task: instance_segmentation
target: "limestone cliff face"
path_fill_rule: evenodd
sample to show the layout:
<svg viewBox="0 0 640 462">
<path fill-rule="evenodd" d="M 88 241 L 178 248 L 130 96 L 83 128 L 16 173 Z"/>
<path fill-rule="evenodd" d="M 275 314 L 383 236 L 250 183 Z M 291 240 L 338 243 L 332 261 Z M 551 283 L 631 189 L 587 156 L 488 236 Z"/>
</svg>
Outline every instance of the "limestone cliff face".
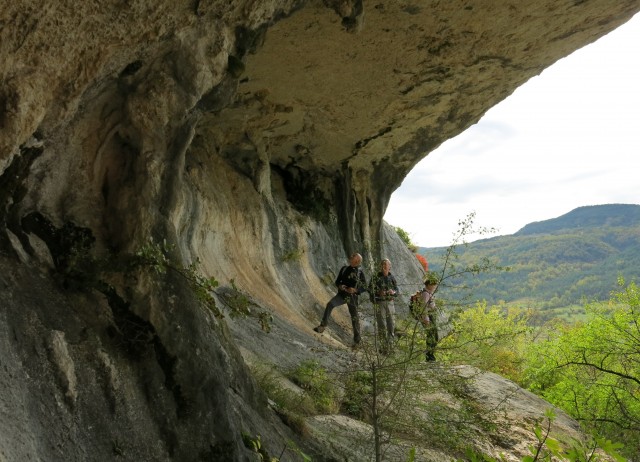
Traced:
<svg viewBox="0 0 640 462">
<path fill-rule="evenodd" d="M 197 261 L 202 274 L 215 277 L 223 287 L 235 286 L 302 336 L 308 336 L 331 289 L 330 282 L 349 251 L 360 250 L 368 264 L 383 255 L 393 255 L 406 281 L 419 281 L 421 271 L 409 253 L 386 239 L 382 219 L 390 195 L 411 168 L 437 146 L 476 122 L 484 112 L 553 62 L 614 29 L 640 10 L 638 0 L 463 2 L 396 2 L 268 0 L 224 1 L 0 1 L 0 292 L 2 344 L 1 453 L 5 460 L 107 460 L 114 455 L 129 460 L 243 460 L 248 456 L 238 436 L 244 431 L 282 441 L 294 436 L 268 412 L 224 322 L 202 308 L 183 278 L 175 274 L 101 272 L 98 263 L 130 256 L 151 240 L 169 243 L 171 261 L 185 266 Z"/>
</svg>

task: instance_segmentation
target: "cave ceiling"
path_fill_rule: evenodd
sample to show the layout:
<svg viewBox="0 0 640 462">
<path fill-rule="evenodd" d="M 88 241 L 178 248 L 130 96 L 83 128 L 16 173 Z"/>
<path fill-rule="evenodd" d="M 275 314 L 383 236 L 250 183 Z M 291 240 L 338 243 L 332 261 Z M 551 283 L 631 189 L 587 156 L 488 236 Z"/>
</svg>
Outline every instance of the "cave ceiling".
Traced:
<svg viewBox="0 0 640 462">
<path fill-rule="evenodd" d="M 390 190 L 396 188 L 414 165 L 442 143 L 477 122 L 487 110 L 511 94 L 515 89 L 562 57 L 602 36 L 628 19 L 639 7 L 638 2 L 618 2 L 614 8 L 610 2 L 556 1 L 501 2 L 489 1 L 461 2 L 422 1 L 363 2 L 363 8 L 343 2 L 312 2 L 268 28 L 257 49 L 246 55 L 244 71 L 239 79 L 236 104 L 211 118 L 210 123 L 231 131 L 239 130 L 238 139 L 248 133 L 261 132 L 271 164 L 330 175 L 348 166 L 354 173 L 365 172 Z"/>
</svg>

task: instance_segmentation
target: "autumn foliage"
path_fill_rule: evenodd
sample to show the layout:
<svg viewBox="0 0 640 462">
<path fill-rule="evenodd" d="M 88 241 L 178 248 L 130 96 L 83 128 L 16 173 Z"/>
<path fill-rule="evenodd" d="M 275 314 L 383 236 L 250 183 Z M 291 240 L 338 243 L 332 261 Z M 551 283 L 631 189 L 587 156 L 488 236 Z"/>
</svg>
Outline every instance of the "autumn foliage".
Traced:
<svg viewBox="0 0 640 462">
<path fill-rule="evenodd" d="M 426 259 L 423 255 L 416 253 L 416 257 L 420 263 L 423 268 L 425 272 L 428 271 L 428 263 Z"/>
</svg>

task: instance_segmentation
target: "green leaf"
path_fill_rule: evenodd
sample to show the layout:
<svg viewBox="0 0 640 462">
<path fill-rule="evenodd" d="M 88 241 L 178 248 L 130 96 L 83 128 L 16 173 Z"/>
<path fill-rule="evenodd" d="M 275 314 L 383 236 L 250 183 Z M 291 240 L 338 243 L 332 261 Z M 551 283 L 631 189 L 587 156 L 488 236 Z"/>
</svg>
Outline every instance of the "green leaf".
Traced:
<svg viewBox="0 0 640 462">
<path fill-rule="evenodd" d="M 540 426 L 538 425 L 536 425 L 535 429 L 534 427 L 534 432 L 536 436 L 536 438 L 540 441 L 541 441 L 543 437 L 542 436 L 542 430 Z"/>
<path fill-rule="evenodd" d="M 609 440 L 605 439 L 596 439 L 597 443 L 602 450 L 608 455 L 614 458 L 618 462 L 627 462 L 627 459 L 620 455 L 617 451 L 625 446 L 620 443 L 615 443 Z"/>
<path fill-rule="evenodd" d="M 557 440 L 551 438 L 547 438 L 545 442 L 545 446 L 546 445 L 548 449 L 552 451 L 554 455 L 560 455 L 562 451 L 560 444 Z"/>
</svg>

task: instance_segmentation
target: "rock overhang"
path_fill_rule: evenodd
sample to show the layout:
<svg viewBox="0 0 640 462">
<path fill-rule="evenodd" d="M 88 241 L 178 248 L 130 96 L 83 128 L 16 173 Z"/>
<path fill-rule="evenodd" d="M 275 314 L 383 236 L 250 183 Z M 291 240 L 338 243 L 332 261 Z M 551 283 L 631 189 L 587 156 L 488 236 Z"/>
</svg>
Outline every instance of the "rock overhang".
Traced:
<svg viewBox="0 0 640 462">
<path fill-rule="evenodd" d="M 245 58 L 245 71 L 239 79 L 237 112 L 244 101 L 246 129 L 261 133 L 269 149 L 270 161 L 282 167 L 294 164 L 300 168 L 328 172 L 340 171 L 346 165 L 355 170 L 398 172 L 390 179 L 395 188 L 415 164 L 444 141 L 458 134 L 479 120 L 487 110 L 508 96 L 519 86 L 567 54 L 613 29 L 639 8 L 631 2 L 619 3 L 622 10 L 614 13 L 610 4 L 601 3 L 540 1 L 528 2 L 363 2 L 355 27 L 347 28 L 336 4 L 349 2 L 312 2 L 268 28 L 262 47 Z"/>
<path fill-rule="evenodd" d="M 638 1 L 508 1 L 412 2 L 344 0 L 274 0 L 235 3 L 204 1 L 191 4 L 160 1 L 152 8 L 143 1 L 67 9 L 61 1 L 39 10 L 35 2 L 7 5 L 3 18 L 0 100 L 3 106 L 0 137 L 0 168 L 4 171 L 15 157 L 34 143 L 44 146 L 38 174 L 46 180 L 29 182 L 31 208 L 41 208 L 43 201 L 60 202 L 65 186 L 48 178 L 69 175 L 54 170 L 75 168 L 78 181 L 64 180 L 86 190 L 84 210 L 117 193 L 120 181 L 142 171 L 161 171 L 168 157 L 194 148 L 193 139 L 250 177 L 258 190 L 268 195 L 271 175 L 280 175 L 293 194 L 312 195 L 345 210 L 341 226 L 347 232 L 360 227 L 363 239 L 379 230 L 388 200 L 408 172 L 435 148 L 477 122 L 486 111 L 557 60 L 613 30 L 640 10 Z M 130 190 L 162 189 L 145 179 Z M 124 156 L 135 157 L 139 165 L 120 167 Z"/>
</svg>

